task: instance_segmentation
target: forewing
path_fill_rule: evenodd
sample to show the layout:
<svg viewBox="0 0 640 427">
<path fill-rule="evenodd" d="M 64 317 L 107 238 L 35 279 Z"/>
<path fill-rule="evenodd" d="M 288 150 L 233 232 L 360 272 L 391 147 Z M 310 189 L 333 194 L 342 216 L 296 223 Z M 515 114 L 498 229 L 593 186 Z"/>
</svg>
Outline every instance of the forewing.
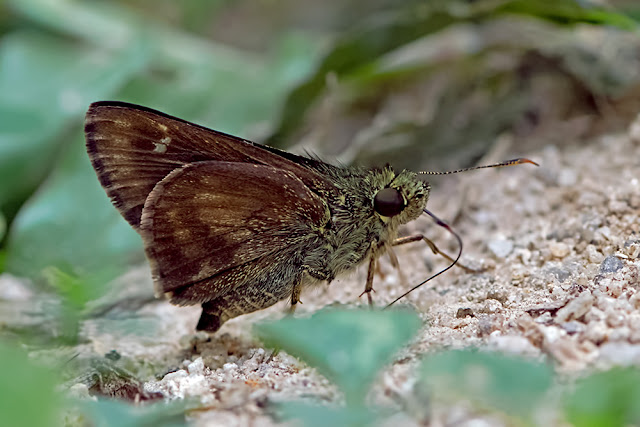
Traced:
<svg viewBox="0 0 640 427">
<path fill-rule="evenodd" d="M 138 231 L 145 201 L 157 183 L 174 170 L 188 163 L 212 160 L 268 165 L 291 172 L 312 188 L 326 189 L 330 184 L 311 167 L 319 162 L 261 145 L 190 123 L 154 110 L 132 104 L 117 102 L 98 102 L 91 105 L 86 115 L 85 132 L 88 153 L 102 185 L 123 217 Z"/>
<path fill-rule="evenodd" d="M 232 162 L 207 161 L 188 164 L 172 172 L 154 187 L 144 206 L 140 230 L 151 266 L 157 293 L 175 292 L 184 293 L 185 288 L 207 281 L 211 299 L 248 279 L 248 269 L 254 261 L 288 247 L 300 246 L 329 220 L 329 212 L 325 203 L 291 172 L 269 166 Z"/>
</svg>

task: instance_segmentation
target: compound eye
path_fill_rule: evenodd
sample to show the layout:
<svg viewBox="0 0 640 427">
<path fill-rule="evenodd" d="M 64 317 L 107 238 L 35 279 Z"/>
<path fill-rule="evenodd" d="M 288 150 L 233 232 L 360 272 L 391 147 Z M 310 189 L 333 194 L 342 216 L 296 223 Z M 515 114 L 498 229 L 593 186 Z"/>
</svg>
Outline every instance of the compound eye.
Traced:
<svg viewBox="0 0 640 427">
<path fill-rule="evenodd" d="M 405 207 L 405 203 L 403 198 L 399 191 L 393 188 L 386 188 L 379 191 L 374 198 L 374 210 L 379 214 L 386 217 L 390 217 L 400 214 Z"/>
</svg>

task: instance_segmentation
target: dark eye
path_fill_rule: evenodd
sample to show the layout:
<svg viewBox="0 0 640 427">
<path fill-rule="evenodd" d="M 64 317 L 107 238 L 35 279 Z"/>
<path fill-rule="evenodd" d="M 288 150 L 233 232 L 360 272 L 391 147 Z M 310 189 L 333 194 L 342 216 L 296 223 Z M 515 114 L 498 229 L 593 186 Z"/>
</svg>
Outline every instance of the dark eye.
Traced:
<svg viewBox="0 0 640 427">
<path fill-rule="evenodd" d="M 379 191 L 374 198 L 374 210 L 382 216 L 391 217 L 400 214 L 405 206 L 403 198 L 398 190 L 391 188 L 386 188 Z"/>
</svg>

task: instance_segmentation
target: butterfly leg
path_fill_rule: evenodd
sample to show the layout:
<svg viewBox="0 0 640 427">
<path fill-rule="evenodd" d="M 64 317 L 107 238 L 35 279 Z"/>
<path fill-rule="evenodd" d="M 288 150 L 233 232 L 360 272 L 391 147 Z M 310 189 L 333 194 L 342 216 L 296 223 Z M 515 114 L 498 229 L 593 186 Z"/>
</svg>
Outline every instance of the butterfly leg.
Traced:
<svg viewBox="0 0 640 427">
<path fill-rule="evenodd" d="M 290 302 L 291 302 L 289 312 L 291 315 L 294 314 L 296 308 L 298 303 L 302 304 L 302 301 L 300 301 L 300 296 L 302 287 L 302 283 L 301 276 L 294 284 L 292 291 Z"/>
<path fill-rule="evenodd" d="M 375 273 L 377 261 L 373 253 L 372 252 L 369 264 L 367 274 L 367 278 L 365 288 L 360 297 L 365 294 L 367 295 L 369 306 L 372 307 L 373 303 L 371 292 L 374 291 L 373 286 L 374 273 Z"/>
<path fill-rule="evenodd" d="M 221 318 L 220 312 L 216 305 L 220 304 L 215 300 L 202 303 L 202 313 L 196 328 L 198 330 L 213 332 L 217 331 L 221 327 L 224 322 Z"/>
<path fill-rule="evenodd" d="M 420 241 L 424 241 L 430 248 L 435 255 L 439 255 L 451 262 L 455 262 L 453 258 L 447 254 L 441 251 L 435 244 L 435 243 L 426 237 L 420 234 L 408 236 L 395 239 L 392 243 L 392 246 L 397 246 L 401 245 Z M 480 273 L 485 270 L 479 269 L 473 269 L 462 264 L 458 262 L 459 263 L 454 264 L 469 273 Z"/>
</svg>

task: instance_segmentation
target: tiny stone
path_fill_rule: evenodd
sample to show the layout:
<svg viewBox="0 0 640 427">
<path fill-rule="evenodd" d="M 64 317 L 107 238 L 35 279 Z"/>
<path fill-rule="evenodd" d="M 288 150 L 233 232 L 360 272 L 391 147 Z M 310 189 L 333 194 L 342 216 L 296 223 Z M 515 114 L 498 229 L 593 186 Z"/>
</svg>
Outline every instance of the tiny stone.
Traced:
<svg viewBox="0 0 640 427">
<path fill-rule="evenodd" d="M 601 263 L 604 257 L 603 254 L 599 252 L 595 246 L 590 244 L 591 245 L 588 245 L 586 249 L 587 257 L 591 263 Z"/>
<path fill-rule="evenodd" d="M 502 311 L 502 305 L 499 301 L 491 299 L 486 299 L 488 300 L 485 300 L 479 312 L 491 314 L 498 313 Z"/>
<path fill-rule="evenodd" d="M 554 326 L 543 327 L 542 331 L 544 339 L 547 344 L 552 344 L 558 340 L 562 337 L 566 335 L 566 332 L 558 327 Z"/>
<path fill-rule="evenodd" d="M 559 172 L 558 177 L 558 184 L 561 186 L 572 186 L 576 184 L 577 180 L 577 176 L 575 171 L 568 169 L 564 169 Z"/>
<path fill-rule="evenodd" d="M 174 372 L 171 372 L 165 375 L 162 380 L 165 381 L 177 381 L 181 378 L 184 378 L 188 376 L 188 372 L 182 369 L 181 369 Z"/>
<path fill-rule="evenodd" d="M 488 343 L 491 348 L 503 352 L 522 355 L 525 354 L 534 355 L 539 353 L 539 350 L 531 344 L 529 340 L 521 336 L 509 335 L 503 336 L 492 333 L 489 337 Z"/>
<path fill-rule="evenodd" d="M 225 363 L 223 366 L 223 370 L 227 371 L 236 370 L 238 369 L 238 365 L 235 363 Z"/>
<path fill-rule="evenodd" d="M 560 325 L 569 335 L 572 335 L 584 331 L 586 327 L 583 323 L 576 321 L 568 321 L 570 322 L 565 322 Z"/>
<path fill-rule="evenodd" d="M 605 258 L 600 267 L 600 273 L 612 273 L 617 271 L 621 269 L 624 265 L 621 259 L 613 255 L 610 255 Z"/>
<path fill-rule="evenodd" d="M 609 334 L 608 338 L 610 342 L 623 341 L 627 341 L 629 340 L 631 335 L 631 329 L 625 326 L 621 327 L 612 329 Z"/>
<path fill-rule="evenodd" d="M 612 239 L 611 231 L 609 227 L 605 226 L 599 228 L 595 231 L 595 235 L 594 237 L 599 240 L 604 240 L 611 241 Z"/>
<path fill-rule="evenodd" d="M 466 316 L 473 317 L 474 315 L 474 313 L 472 309 L 467 307 L 468 308 L 460 308 L 458 309 L 456 314 L 456 318 L 463 318 L 468 317 Z"/>
<path fill-rule="evenodd" d="M 202 357 L 198 357 L 197 359 L 192 362 L 188 364 L 187 369 L 190 375 L 198 374 L 203 374 L 204 372 L 204 365 Z"/>
<path fill-rule="evenodd" d="M 604 361 L 616 365 L 626 366 L 635 365 L 640 362 L 640 346 L 622 342 L 612 342 L 604 344 L 600 348 L 600 358 Z"/>
<path fill-rule="evenodd" d="M 559 242 L 551 242 L 550 246 L 549 244 L 549 249 L 551 253 L 551 255 L 557 258 L 563 258 L 570 254 L 570 248 L 567 244 Z"/>
<path fill-rule="evenodd" d="M 594 343 L 595 344 L 599 344 L 605 341 L 608 335 L 608 328 L 604 322 L 600 321 L 594 321 L 589 323 L 584 335 L 586 339 Z"/>
<path fill-rule="evenodd" d="M 558 311 L 556 315 L 556 321 L 559 323 L 567 322 L 571 320 L 578 319 L 585 315 L 591 308 L 594 302 L 594 298 L 590 291 L 585 291 L 572 300 Z"/>
<path fill-rule="evenodd" d="M 487 299 L 493 299 L 499 301 L 503 303 L 507 301 L 507 293 L 503 291 L 497 290 L 491 290 L 487 292 Z"/>
<path fill-rule="evenodd" d="M 567 280 L 571 275 L 572 274 L 568 270 L 557 267 L 552 267 L 547 270 L 547 271 L 558 279 L 558 281 L 563 282 Z"/>
<path fill-rule="evenodd" d="M 611 200 L 609 203 L 609 209 L 611 212 L 618 213 L 624 213 L 624 212 L 629 210 L 629 207 L 627 203 L 623 201 L 615 200 Z"/>
<path fill-rule="evenodd" d="M 492 253 L 498 258 L 504 258 L 512 252 L 514 246 L 512 241 L 507 239 L 494 239 L 489 242 L 488 246 Z"/>
</svg>

